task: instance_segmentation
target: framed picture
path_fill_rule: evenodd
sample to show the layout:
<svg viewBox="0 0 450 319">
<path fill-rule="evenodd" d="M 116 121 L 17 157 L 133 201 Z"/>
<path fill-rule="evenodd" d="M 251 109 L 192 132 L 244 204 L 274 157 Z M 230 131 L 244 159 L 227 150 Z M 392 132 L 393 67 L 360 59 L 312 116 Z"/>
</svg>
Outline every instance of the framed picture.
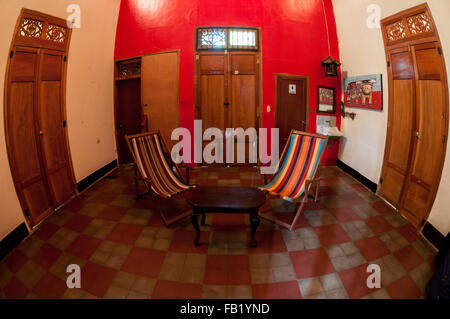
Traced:
<svg viewBox="0 0 450 319">
<path fill-rule="evenodd" d="M 382 111 L 383 109 L 382 74 L 374 74 L 376 75 L 371 75 L 345 78 L 344 83 L 345 92 L 344 97 L 344 105 L 347 107 L 356 107 Z"/>
<path fill-rule="evenodd" d="M 318 86 L 318 113 L 327 113 L 334 114 L 335 112 L 335 90 L 334 88 Z"/>
</svg>

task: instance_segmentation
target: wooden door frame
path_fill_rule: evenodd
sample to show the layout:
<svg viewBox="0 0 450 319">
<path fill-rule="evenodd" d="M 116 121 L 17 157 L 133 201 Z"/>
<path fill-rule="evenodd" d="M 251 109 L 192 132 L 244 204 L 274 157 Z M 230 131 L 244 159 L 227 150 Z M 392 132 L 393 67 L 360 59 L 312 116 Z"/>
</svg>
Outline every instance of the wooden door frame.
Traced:
<svg viewBox="0 0 450 319">
<path fill-rule="evenodd" d="M 297 75 L 281 73 L 275 73 L 275 97 L 274 120 L 274 127 L 277 127 L 278 123 L 278 112 L 280 108 L 280 104 L 279 99 L 281 98 L 278 94 L 278 86 L 282 79 L 292 80 L 305 81 L 306 83 L 306 127 L 305 132 L 308 132 L 309 126 L 309 76 Z"/>
<path fill-rule="evenodd" d="M 66 39 L 64 45 L 56 45 L 42 41 L 38 43 L 25 39 L 19 39 L 19 31 L 22 20 L 26 16 L 37 17 L 56 24 L 63 25 L 67 25 L 67 20 L 33 10 L 22 8 L 17 19 L 9 49 L 10 55 L 6 64 L 5 73 L 3 105 L 5 142 L 11 175 L 20 206 L 29 232 L 38 225 L 33 223 L 31 217 L 26 214 L 27 209 L 15 171 L 17 170 L 12 156 L 13 152 L 8 131 L 8 117 L 7 107 L 9 98 L 11 69 L 15 58 L 15 49 L 20 48 L 22 49 L 27 48 L 36 50 L 39 56 L 41 49 L 63 52 L 65 57 L 63 63 L 63 67 L 61 77 L 61 93 L 62 91 L 61 101 L 63 120 L 67 124 L 67 106 L 66 102 L 67 70 L 67 65 L 69 57 L 69 50 L 72 32 L 71 28 L 66 28 Z M 71 151 L 70 146 L 68 132 L 68 123 L 65 128 L 65 140 L 69 169 L 69 174 L 74 188 L 75 194 L 78 194 Z M 35 76 L 37 77 L 40 69 L 40 59 L 37 59 L 36 72 Z M 47 176 L 44 176 L 44 182 L 48 188 Z M 41 145 L 37 144 L 38 152 L 41 152 Z M 55 211 L 66 204 L 57 207 L 52 207 Z M 38 90 L 37 84 L 41 79 L 36 80 L 36 86 L 35 90 Z M 34 96 L 35 104 L 38 97 Z"/>
<path fill-rule="evenodd" d="M 389 17 L 384 18 L 380 21 L 386 58 L 387 63 L 390 64 L 389 54 L 392 50 L 407 46 L 416 45 L 434 42 L 441 48 L 442 74 L 443 74 L 445 103 L 445 140 L 443 144 L 443 148 L 438 175 L 436 179 L 436 184 L 432 186 L 431 198 L 427 206 L 424 221 L 428 220 L 430 214 L 435 201 L 441 183 L 448 145 L 449 115 L 449 93 L 448 78 L 444 53 L 442 51 L 442 45 L 433 15 L 427 3 L 419 5 L 402 11 Z M 422 35 L 414 36 L 401 40 L 395 41 L 391 43 L 389 42 L 386 30 L 386 26 L 390 24 L 405 18 L 405 16 L 410 16 L 424 11 L 427 13 L 433 29 L 432 32 Z M 381 177 L 384 177 L 385 165 L 388 154 L 388 140 L 386 140 Z M 389 111 L 393 104 L 393 95 L 389 94 Z M 402 205 L 405 189 L 402 189 L 402 193 L 400 199 L 399 208 Z M 411 175 L 411 163 L 409 163 L 406 179 Z M 387 127 L 387 137 L 391 135 L 389 124 Z M 390 89 L 392 86 L 392 82 L 389 76 L 388 85 Z M 377 190 L 377 194 L 381 187 L 381 179 Z M 413 124 L 416 128 L 416 119 L 414 116 Z M 388 124 L 391 117 L 391 110 L 389 112 Z M 415 153 L 411 152 L 409 162 Z M 422 229 L 426 225 L 421 225 L 418 229 Z M 416 84 L 414 79 L 414 88 Z M 388 73 L 390 72 L 388 67 Z"/>
</svg>

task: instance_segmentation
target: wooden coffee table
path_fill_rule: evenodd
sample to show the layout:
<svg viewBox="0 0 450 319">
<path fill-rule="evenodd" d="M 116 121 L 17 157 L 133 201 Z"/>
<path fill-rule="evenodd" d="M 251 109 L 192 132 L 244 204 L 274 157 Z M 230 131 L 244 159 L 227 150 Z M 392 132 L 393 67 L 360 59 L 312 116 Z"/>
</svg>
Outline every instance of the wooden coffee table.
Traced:
<svg viewBox="0 0 450 319">
<path fill-rule="evenodd" d="M 193 208 L 193 213 L 191 217 L 191 222 L 196 230 L 196 237 L 193 243 L 197 246 L 199 245 L 200 229 L 198 222 L 198 215 L 202 214 L 201 226 L 205 226 L 205 213 L 212 213 L 237 214 L 249 214 L 251 227 L 251 247 L 257 247 L 257 242 L 255 238 L 255 233 L 260 222 L 258 214 L 259 208 L 264 205 L 266 198 L 263 192 L 256 188 L 232 187 L 206 187 L 197 188 L 189 191 L 186 195 L 186 200 Z"/>
</svg>

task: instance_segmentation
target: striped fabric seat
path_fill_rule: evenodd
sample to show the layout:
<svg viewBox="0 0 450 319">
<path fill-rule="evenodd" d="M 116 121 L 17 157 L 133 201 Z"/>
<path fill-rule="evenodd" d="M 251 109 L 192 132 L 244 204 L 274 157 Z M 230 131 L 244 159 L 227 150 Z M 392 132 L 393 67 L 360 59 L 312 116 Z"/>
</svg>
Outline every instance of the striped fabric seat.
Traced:
<svg viewBox="0 0 450 319">
<path fill-rule="evenodd" d="M 143 136 L 135 137 L 130 140 L 138 170 L 142 178 L 150 182 L 152 190 L 157 194 L 165 198 L 169 198 L 174 195 L 194 187 L 194 186 L 187 185 L 178 178 L 166 161 L 160 139 L 158 134 L 151 134 Z"/>
<path fill-rule="evenodd" d="M 292 134 L 289 142 L 289 146 L 282 165 L 277 175 L 272 182 L 267 185 L 259 188 L 268 192 L 272 195 L 279 196 L 284 199 L 290 201 L 294 201 L 303 195 L 307 186 L 307 182 L 313 179 L 320 164 L 320 160 L 325 147 L 326 140 L 322 138 L 296 134 Z"/>
</svg>

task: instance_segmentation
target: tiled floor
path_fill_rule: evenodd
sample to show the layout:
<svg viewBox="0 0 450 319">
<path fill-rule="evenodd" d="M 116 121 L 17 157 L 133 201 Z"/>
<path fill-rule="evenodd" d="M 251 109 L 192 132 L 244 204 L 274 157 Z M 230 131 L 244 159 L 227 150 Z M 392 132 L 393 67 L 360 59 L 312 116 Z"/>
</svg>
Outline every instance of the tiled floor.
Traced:
<svg viewBox="0 0 450 319">
<path fill-rule="evenodd" d="M 297 230 L 290 232 L 263 220 L 257 233 L 258 249 L 248 249 L 249 231 L 248 215 L 207 215 L 207 226 L 202 228 L 200 248 L 193 245 L 194 232 L 188 218 L 169 228 L 164 227 L 158 214 L 147 208 L 148 200 L 135 201 L 130 167 L 117 171 L 96 185 L 43 223 L 40 228 L 0 263 L 0 297 L 7 298 L 332 298 L 423 298 L 425 286 L 432 274 L 434 253 L 416 234 L 414 228 L 362 185 L 335 167 L 323 169 L 322 174 L 325 178 L 320 190 L 321 197 L 319 204 L 310 204 L 302 216 Z M 191 174 L 191 182 L 207 186 L 242 186 L 253 187 L 262 185 L 261 176 L 253 169 L 200 169 Z M 382 271 L 382 289 L 369 289 L 366 284 L 368 264 L 378 264 Z M 74 263 L 81 267 L 81 289 L 68 289 L 66 283 L 66 267 Z M 271 199 L 264 208 L 286 215 L 295 209 L 294 205 L 278 199 Z"/>
</svg>

